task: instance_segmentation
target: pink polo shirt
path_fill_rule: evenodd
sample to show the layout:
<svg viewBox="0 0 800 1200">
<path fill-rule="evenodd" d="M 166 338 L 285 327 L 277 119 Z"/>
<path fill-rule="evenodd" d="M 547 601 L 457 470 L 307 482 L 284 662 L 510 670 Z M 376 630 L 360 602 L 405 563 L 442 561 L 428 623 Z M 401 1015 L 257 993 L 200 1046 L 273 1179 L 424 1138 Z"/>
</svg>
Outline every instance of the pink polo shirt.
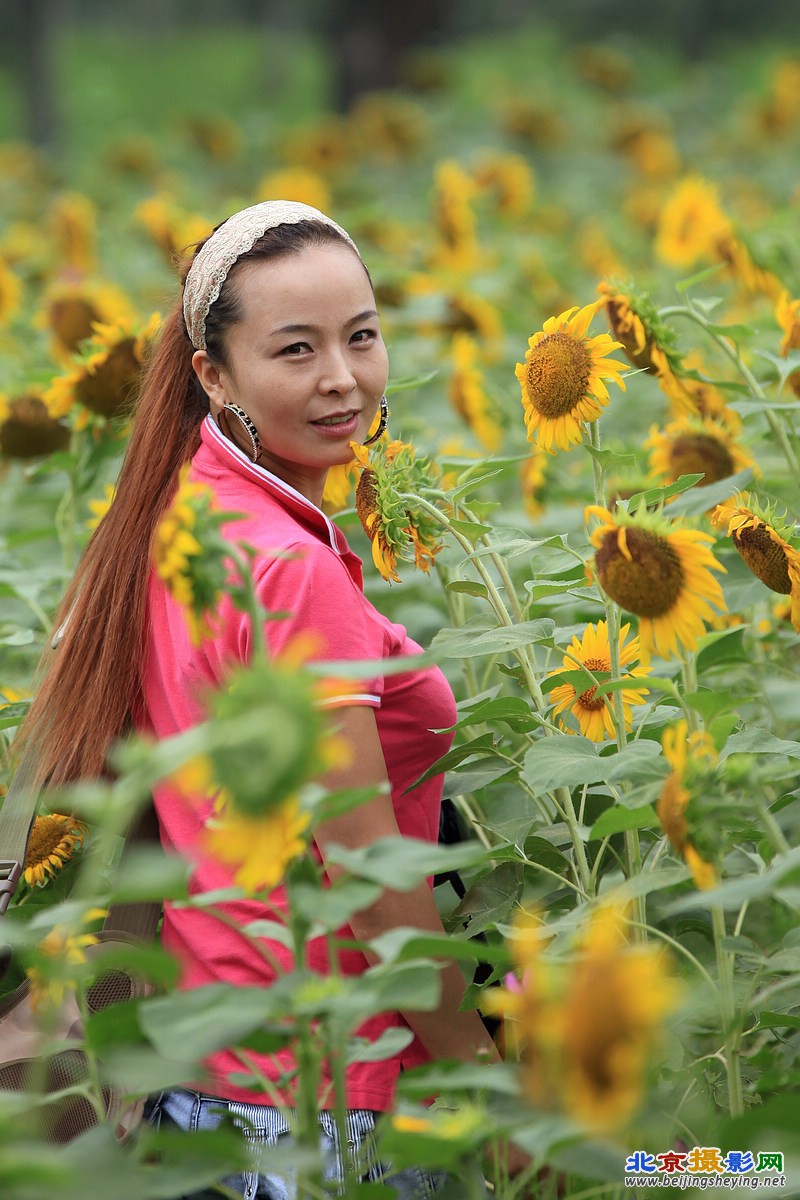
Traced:
<svg viewBox="0 0 800 1200">
<path fill-rule="evenodd" d="M 224 527 L 225 537 L 257 548 L 253 582 L 265 610 L 291 615 L 264 623 L 269 652 L 277 656 L 298 633 L 314 632 L 318 647 L 316 660 L 374 660 L 421 652 L 402 626 L 385 619 L 363 594 L 360 559 L 351 551 L 342 532 L 316 506 L 271 473 L 249 462 L 207 417 L 202 427 L 202 443 L 192 463 L 191 479 L 212 486 L 219 509 L 244 514 Z M 353 682 L 353 692 L 344 703 L 372 705 L 389 778 L 398 827 L 403 835 L 433 841 L 437 840 L 442 781 L 438 777 L 404 793 L 450 747 L 452 735 L 432 732 L 455 724 L 455 704 L 449 685 L 437 668 L 427 668 Z M 204 719 L 200 696 L 210 687 L 223 687 L 228 668 L 249 661 L 251 639 L 247 621 L 226 596 L 220 606 L 218 632 L 197 646 L 191 644 L 182 611 L 153 572 L 149 587 L 149 628 L 143 679 L 146 714 L 141 726 L 161 739 L 175 735 Z M 278 975 L 252 945 L 209 911 L 180 908 L 166 903 L 162 939 L 182 966 L 181 987 L 190 988 L 222 981 L 237 986 L 270 986 Z M 198 844 L 213 801 L 188 800 L 167 783 L 157 786 L 154 797 L 164 846 L 192 861 L 191 892 L 196 894 L 232 886 L 231 871 L 200 853 Z M 354 1064 L 347 1071 L 347 1106 L 384 1111 L 391 1107 L 398 1072 L 428 1060 L 425 1049 L 416 1038 L 406 1049 L 385 1062 Z M 269 1097 L 232 1082 L 230 1076 L 245 1070 L 240 1059 L 228 1050 L 215 1053 L 205 1064 L 209 1076 L 197 1083 L 203 1090 L 235 1101 L 271 1103 Z M 242 900 L 217 905 L 224 918 L 242 925 L 263 918 L 275 919 L 275 910 L 256 900 Z M 290 1051 L 271 1056 L 253 1056 L 262 1072 L 273 1081 L 295 1065 Z M 374 1041 L 388 1027 L 406 1025 L 399 1013 L 385 1013 L 366 1021 L 357 1034 Z M 348 976 L 360 974 L 369 966 L 361 951 L 340 951 L 340 971 Z M 317 938 L 309 946 L 310 969 L 326 974 L 328 967 L 325 941 Z M 283 945 L 270 941 L 267 946 L 282 971 L 292 969 L 292 957 Z M 270 903 L 285 912 L 286 892 L 280 886 L 270 895 Z M 280 1102 L 293 1105 L 291 1091 L 283 1091 Z M 346 925 L 337 936 L 353 940 L 352 931 Z"/>
</svg>

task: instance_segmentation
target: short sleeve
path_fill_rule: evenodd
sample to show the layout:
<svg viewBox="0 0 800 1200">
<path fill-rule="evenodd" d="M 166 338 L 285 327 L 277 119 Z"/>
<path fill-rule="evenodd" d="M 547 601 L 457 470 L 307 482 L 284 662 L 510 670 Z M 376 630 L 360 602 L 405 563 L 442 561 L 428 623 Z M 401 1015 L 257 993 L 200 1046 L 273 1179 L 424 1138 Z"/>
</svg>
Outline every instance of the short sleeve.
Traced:
<svg viewBox="0 0 800 1200">
<path fill-rule="evenodd" d="M 255 576 L 256 593 L 265 610 L 274 616 L 267 620 L 265 627 L 266 640 L 272 657 L 280 657 L 293 643 L 308 647 L 308 660 L 312 662 L 379 660 L 385 656 L 383 628 L 371 615 L 371 607 L 338 554 L 328 546 L 302 544 L 262 563 Z M 380 705 L 384 679 L 378 675 L 359 679 L 339 679 L 329 698 L 321 702 L 329 706 L 347 704 Z"/>
</svg>

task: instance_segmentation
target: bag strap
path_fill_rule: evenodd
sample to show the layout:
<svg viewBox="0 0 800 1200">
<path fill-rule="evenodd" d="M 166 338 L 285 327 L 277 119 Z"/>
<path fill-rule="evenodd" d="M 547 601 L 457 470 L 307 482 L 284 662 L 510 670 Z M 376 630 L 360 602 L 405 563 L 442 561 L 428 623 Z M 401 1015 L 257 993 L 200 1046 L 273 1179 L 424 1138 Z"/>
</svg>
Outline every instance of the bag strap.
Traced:
<svg viewBox="0 0 800 1200">
<path fill-rule="evenodd" d="M 0 916 L 4 915 L 15 892 L 24 867 L 30 833 L 36 813 L 38 801 L 38 792 L 32 785 L 36 767 L 35 756 L 32 746 L 27 745 L 23 753 L 0 810 L 0 896 Z"/>
<path fill-rule="evenodd" d="M 111 904 L 103 924 L 103 931 L 127 933 L 145 941 L 154 940 L 163 907 L 162 900 Z M 122 856 L 123 862 L 127 852 L 134 846 L 160 842 L 158 821 L 154 805 L 151 798 L 133 822 L 126 835 Z"/>
</svg>

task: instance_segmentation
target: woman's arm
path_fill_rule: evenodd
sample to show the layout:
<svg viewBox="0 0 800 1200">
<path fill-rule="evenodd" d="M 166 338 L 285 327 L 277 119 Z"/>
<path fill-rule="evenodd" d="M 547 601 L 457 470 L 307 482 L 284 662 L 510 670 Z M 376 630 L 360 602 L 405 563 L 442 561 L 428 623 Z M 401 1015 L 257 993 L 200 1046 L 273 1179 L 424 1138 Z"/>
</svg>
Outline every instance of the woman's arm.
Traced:
<svg viewBox="0 0 800 1200">
<path fill-rule="evenodd" d="M 500 1055 L 477 1013 L 457 1011 L 465 990 L 464 978 L 457 964 L 449 961 L 440 971 L 442 989 L 439 1005 L 431 1012 L 403 1011 L 402 1016 L 433 1058 L 447 1058 L 470 1062 L 480 1059 L 492 1062 L 500 1062 Z M 415 927 L 424 932 L 442 935 L 444 931 L 430 888 L 424 879 L 413 890 L 400 892 L 387 888 L 371 906 L 353 915 L 349 922 L 357 939 L 364 943 L 397 926 Z M 365 706 L 347 706 L 335 711 L 341 735 L 352 744 L 352 763 L 346 768 L 330 772 L 322 781 L 330 790 L 387 784 L 387 774 L 373 710 Z M 353 849 L 366 846 L 381 838 L 400 836 L 390 795 L 384 793 L 352 811 L 318 826 L 313 835 L 331 880 L 343 875 L 343 868 L 327 862 L 327 850 L 333 843 Z M 366 949 L 367 960 L 374 963 L 378 958 Z"/>
</svg>

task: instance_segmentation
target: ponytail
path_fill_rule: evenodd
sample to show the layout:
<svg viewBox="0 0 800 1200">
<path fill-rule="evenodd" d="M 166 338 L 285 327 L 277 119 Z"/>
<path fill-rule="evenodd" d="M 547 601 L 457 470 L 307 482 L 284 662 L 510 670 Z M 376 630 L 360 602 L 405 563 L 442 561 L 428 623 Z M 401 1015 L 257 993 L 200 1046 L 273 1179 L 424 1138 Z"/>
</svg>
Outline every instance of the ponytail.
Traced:
<svg viewBox="0 0 800 1200">
<path fill-rule="evenodd" d="M 210 407 L 191 366 L 192 352 L 183 320 L 180 304 L 169 315 L 143 381 L 132 433 L 113 502 L 87 546 L 57 616 L 57 626 L 66 623 L 57 651 L 47 650 L 41 660 L 42 684 L 20 731 L 19 739 L 34 744 L 38 759 L 37 782 L 59 784 L 103 774 L 109 750 L 142 707 L 142 665 L 152 544 L 156 526 L 175 494 L 180 467 L 193 456 L 200 443 L 200 424 Z"/>
</svg>

